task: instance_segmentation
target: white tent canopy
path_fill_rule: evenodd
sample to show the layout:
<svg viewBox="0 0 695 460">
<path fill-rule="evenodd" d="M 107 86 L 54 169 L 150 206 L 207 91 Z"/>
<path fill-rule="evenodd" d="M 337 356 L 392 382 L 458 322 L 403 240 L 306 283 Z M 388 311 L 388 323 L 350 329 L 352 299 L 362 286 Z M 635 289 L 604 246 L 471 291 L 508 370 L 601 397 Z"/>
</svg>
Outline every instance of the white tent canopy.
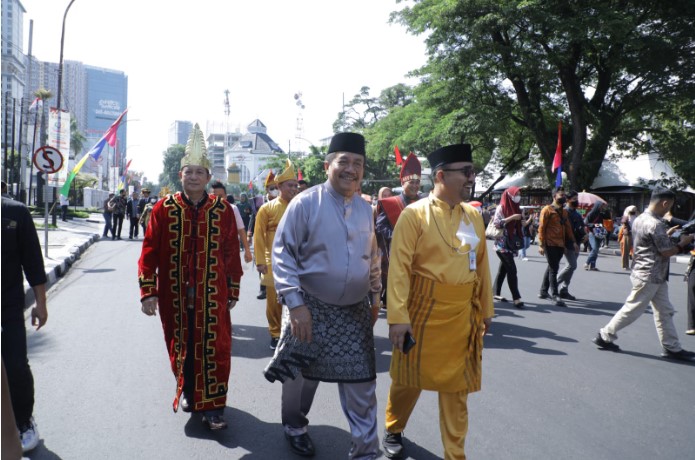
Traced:
<svg viewBox="0 0 695 460">
<path fill-rule="evenodd" d="M 685 183 L 667 162 L 659 158 L 658 153 L 643 154 L 633 158 L 608 154 L 604 160 L 597 176 L 592 184 L 590 190 L 599 190 L 609 188 L 636 188 L 651 189 L 658 185 L 667 186 L 677 183 Z M 494 191 L 500 192 L 511 186 L 526 187 L 535 189 L 552 188 L 541 166 L 531 160 L 524 169 L 506 177 L 494 186 Z M 476 180 L 476 191 L 485 190 L 500 173 L 499 166 L 490 164 L 486 170 L 489 174 Z M 680 190 L 695 194 L 695 189 L 687 185 Z"/>
<path fill-rule="evenodd" d="M 657 153 L 641 154 L 635 158 L 619 157 L 615 158 L 607 156 L 602 165 L 597 176 L 591 186 L 591 191 L 609 187 L 637 187 L 650 189 L 660 182 L 665 180 L 669 183 L 675 182 L 685 183 L 674 170 L 669 163 L 659 158 Z M 681 190 L 690 193 L 695 193 L 694 189 L 687 185 Z"/>
</svg>

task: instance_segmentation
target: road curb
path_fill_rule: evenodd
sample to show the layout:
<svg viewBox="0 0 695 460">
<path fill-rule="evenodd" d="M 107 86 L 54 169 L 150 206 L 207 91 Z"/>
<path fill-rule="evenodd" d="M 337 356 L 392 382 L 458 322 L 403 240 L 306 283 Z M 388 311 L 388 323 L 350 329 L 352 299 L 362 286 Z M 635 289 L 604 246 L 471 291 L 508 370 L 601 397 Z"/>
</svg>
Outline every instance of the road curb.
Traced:
<svg viewBox="0 0 695 460">
<path fill-rule="evenodd" d="M 68 272 L 70 268 L 90 246 L 100 239 L 98 234 L 92 234 L 88 239 L 88 240 L 79 245 L 76 245 L 69 249 L 70 254 L 63 259 L 60 263 L 46 271 L 46 276 L 47 280 L 46 285 L 46 292 L 61 278 Z M 35 299 L 33 289 L 25 282 L 25 310 L 34 303 Z"/>
</svg>

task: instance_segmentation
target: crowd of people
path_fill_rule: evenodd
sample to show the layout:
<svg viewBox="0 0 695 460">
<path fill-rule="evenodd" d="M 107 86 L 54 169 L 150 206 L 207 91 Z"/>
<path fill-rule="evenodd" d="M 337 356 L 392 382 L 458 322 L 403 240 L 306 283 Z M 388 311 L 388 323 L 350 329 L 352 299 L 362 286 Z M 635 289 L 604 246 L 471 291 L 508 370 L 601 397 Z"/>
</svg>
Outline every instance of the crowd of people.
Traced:
<svg viewBox="0 0 695 460">
<path fill-rule="evenodd" d="M 433 189 L 428 195 L 420 192 L 422 169 L 418 158 L 411 154 L 401 165 L 400 180 L 403 192 L 398 196 L 385 186 L 371 203 L 362 197 L 360 186 L 367 163 L 364 137 L 355 133 L 338 133 L 331 140 L 324 164 L 327 180 L 313 187 L 299 179 L 290 160 L 279 174 L 266 178 L 266 195 L 260 207 L 244 193 L 236 204 L 222 183 L 213 182 L 203 134 L 196 123 L 187 142 L 179 174 L 183 190 L 157 199 L 145 187 L 128 198 L 124 189 L 104 200 L 105 238 L 120 239 L 124 218 L 130 222 L 129 239 L 139 239 L 139 227 L 144 231 L 138 273 L 142 313 L 160 318 L 174 378 L 172 410 L 199 414 L 209 430 L 223 430 L 232 348 L 231 313 L 239 298 L 242 250 L 247 264 L 254 259 L 265 301 L 272 356 L 262 373 L 269 382 L 280 382 L 279 413 L 289 450 L 303 457 L 317 453 L 310 435 L 308 415 L 320 382 L 337 383 L 339 399 L 350 429 L 349 459 L 374 459 L 384 453 L 389 459 L 406 457 L 402 436 L 423 389 L 438 392 L 441 437 L 446 459 L 463 459 L 468 423 L 467 394 L 481 390 L 483 339 L 494 318 L 494 302 L 510 302 L 502 294 L 506 280 L 514 308 L 525 309 L 515 265 L 528 260 L 528 248 L 534 238 L 547 265 L 540 282 L 538 297 L 561 307 L 577 299 L 569 291 L 582 244 L 591 244 L 584 268 L 597 272 L 602 222 L 609 215 L 606 204 L 598 201 L 583 217 L 579 212 L 578 192 L 553 189 L 552 203 L 535 212 L 521 208 L 522 190 L 517 187 L 506 188 L 494 210 L 469 204 L 476 176 L 470 144 L 453 144 L 428 153 Z M 623 306 L 592 340 L 599 348 L 618 351 L 617 336 L 651 304 L 663 358 L 693 361 L 695 354 L 682 348 L 672 318 L 675 311 L 668 298 L 668 266 L 670 257 L 691 249 L 694 235 L 671 236 L 680 221 L 668 215 L 676 197 L 672 191 L 657 189 L 641 215 L 633 205 L 624 210 L 619 231 L 622 267 L 631 271 L 632 290 Z M 11 204 L 3 196 L 3 359 L 22 448 L 31 449 L 39 439 L 32 417 L 33 389 L 27 358 L 23 317 L 16 316 L 25 300 L 12 286 L 19 286 L 24 272 L 38 299 L 31 320 L 39 327 L 46 323 L 45 276 L 33 224 L 24 206 Z M 373 327 L 381 309 L 385 307 L 391 345 L 390 384 L 380 444 L 376 390 L 376 362 Z M 691 252 L 691 263 L 687 270 L 689 313 L 687 334 L 695 334 L 695 252 Z M 494 281 L 489 267 L 489 251 L 493 249 L 500 262 Z M 24 351 L 20 356 L 6 356 L 5 338 Z M 25 248 L 22 257 L 7 258 L 5 247 Z M 15 224 L 5 226 L 6 214 Z"/>
</svg>

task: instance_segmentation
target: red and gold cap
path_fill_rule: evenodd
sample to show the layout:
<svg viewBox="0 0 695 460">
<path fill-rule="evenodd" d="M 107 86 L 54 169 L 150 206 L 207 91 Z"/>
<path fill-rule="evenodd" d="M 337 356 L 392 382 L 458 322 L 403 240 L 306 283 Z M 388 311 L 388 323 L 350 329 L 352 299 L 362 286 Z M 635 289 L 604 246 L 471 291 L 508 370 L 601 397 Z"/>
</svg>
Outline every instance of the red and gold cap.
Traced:
<svg viewBox="0 0 695 460">
<path fill-rule="evenodd" d="M 402 184 L 411 180 L 419 180 L 421 177 L 421 163 L 413 153 L 410 153 L 403 163 L 400 174 L 400 180 Z"/>
</svg>

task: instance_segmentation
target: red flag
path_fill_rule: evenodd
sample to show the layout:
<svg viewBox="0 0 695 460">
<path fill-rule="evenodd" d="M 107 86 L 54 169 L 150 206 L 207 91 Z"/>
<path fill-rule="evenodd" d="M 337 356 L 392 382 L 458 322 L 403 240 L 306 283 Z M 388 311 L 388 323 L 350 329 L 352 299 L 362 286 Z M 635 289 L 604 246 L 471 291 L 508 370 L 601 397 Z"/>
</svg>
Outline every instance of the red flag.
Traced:
<svg viewBox="0 0 695 460">
<path fill-rule="evenodd" d="M 110 127 L 104 135 L 104 137 L 109 145 L 113 147 L 115 146 L 117 137 L 117 131 L 122 119 L 128 110 L 126 109 Z"/>
<path fill-rule="evenodd" d="M 298 180 L 303 180 L 303 176 L 301 171 L 302 170 L 298 168 Z"/>
<path fill-rule="evenodd" d="M 558 136 L 557 145 L 553 162 L 551 172 L 555 172 L 556 168 L 561 168 L 562 164 L 562 124 L 560 120 L 558 123 Z"/>
<path fill-rule="evenodd" d="M 394 150 L 396 160 L 396 164 L 399 166 L 403 163 L 402 157 L 397 145 L 395 145 Z"/>
<path fill-rule="evenodd" d="M 558 138 L 557 145 L 552 167 L 551 172 L 555 172 L 557 170 L 555 187 L 560 187 L 562 184 L 562 137 L 561 139 L 562 131 L 562 124 L 560 120 L 558 123 Z"/>
</svg>

